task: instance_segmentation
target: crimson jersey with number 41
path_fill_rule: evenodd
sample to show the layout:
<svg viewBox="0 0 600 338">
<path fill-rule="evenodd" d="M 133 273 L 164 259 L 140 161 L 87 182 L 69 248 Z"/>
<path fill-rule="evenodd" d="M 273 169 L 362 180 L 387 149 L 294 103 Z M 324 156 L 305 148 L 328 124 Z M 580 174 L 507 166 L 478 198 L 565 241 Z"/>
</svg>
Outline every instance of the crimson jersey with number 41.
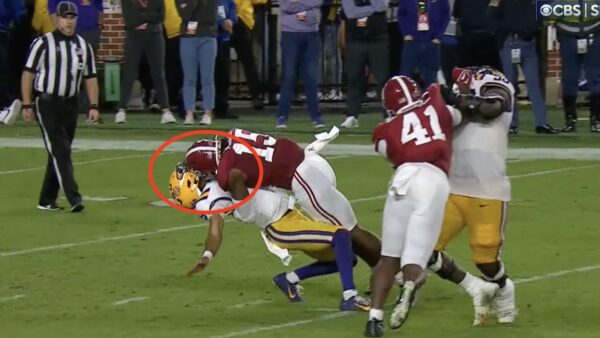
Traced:
<svg viewBox="0 0 600 338">
<path fill-rule="evenodd" d="M 445 104 L 438 84 L 432 84 L 423 96 L 423 103 L 414 109 L 398 115 L 389 121 L 378 125 L 373 132 L 373 140 L 377 152 L 384 153 L 389 161 L 396 167 L 408 162 L 425 162 L 436 166 L 448 174 L 451 158 L 451 148 L 453 125 L 459 124 L 461 117 L 460 112 Z"/>
<path fill-rule="evenodd" d="M 268 135 L 255 133 L 240 129 L 233 129 L 229 133 L 244 140 L 254 148 L 259 156 L 263 165 L 264 174 L 262 186 L 273 186 L 284 189 L 290 190 L 293 177 L 296 169 L 304 159 L 304 151 L 301 147 L 291 140 L 284 138 L 275 138 Z M 229 175 L 231 169 L 239 169 L 247 175 L 246 185 L 253 186 L 257 183 L 259 174 L 257 162 L 250 150 L 242 144 L 234 141 L 230 139 L 230 143 L 223 152 L 217 171 L 217 181 L 222 189 L 227 190 Z"/>
</svg>

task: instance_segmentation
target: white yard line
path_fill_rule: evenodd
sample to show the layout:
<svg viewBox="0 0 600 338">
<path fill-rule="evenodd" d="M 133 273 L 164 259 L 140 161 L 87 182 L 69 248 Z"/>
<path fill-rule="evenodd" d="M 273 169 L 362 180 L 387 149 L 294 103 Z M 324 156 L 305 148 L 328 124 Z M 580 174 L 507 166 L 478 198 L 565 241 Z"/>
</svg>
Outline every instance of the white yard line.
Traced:
<svg viewBox="0 0 600 338">
<path fill-rule="evenodd" d="M 58 250 L 82 246 L 107 242 L 123 240 L 144 237 L 164 233 L 196 228 L 207 227 L 206 223 L 193 225 L 181 226 L 169 228 L 165 228 L 147 232 L 111 237 L 104 237 L 92 240 L 70 243 L 40 247 L 16 251 L 6 252 L 0 252 L 0 257 L 4 257 L 21 255 L 39 252 Z"/>
<path fill-rule="evenodd" d="M 115 157 L 97 159 L 93 160 L 74 162 L 73 165 L 81 165 L 97 163 L 112 161 L 127 159 L 140 158 L 145 157 L 150 158 L 151 154 L 139 154 L 137 155 L 131 155 Z M 0 175 L 4 175 L 20 173 L 46 169 L 45 165 L 44 167 L 36 167 L 20 169 L 4 171 L 0 171 Z"/>
<path fill-rule="evenodd" d="M 27 296 L 23 294 L 20 294 L 11 296 L 8 297 L 0 298 L 0 304 L 3 303 L 5 303 L 11 301 L 20 299 L 25 297 Z"/>
<path fill-rule="evenodd" d="M 168 232 L 172 232 L 182 230 L 186 230 L 194 228 L 206 227 L 205 223 L 201 224 L 159 229 L 154 231 L 111 237 L 102 238 L 80 242 L 69 243 L 42 247 L 8 252 L 0 252 L 0 257 L 14 256 L 38 252 L 47 251 L 58 250 L 75 247 L 112 241 L 116 241 L 142 237 Z M 519 178 L 543 175 L 563 172 L 567 171 L 585 169 L 600 166 L 600 164 L 593 164 L 595 165 L 578 166 L 534 172 L 526 174 L 512 176 L 509 178 Z M 379 195 L 369 197 L 350 200 L 351 203 L 357 203 L 385 198 L 386 195 Z"/>
<path fill-rule="evenodd" d="M 577 170 L 592 168 L 596 167 L 600 167 L 600 164 L 592 164 L 594 165 L 575 166 L 556 169 L 548 170 L 541 171 L 524 174 L 510 176 L 511 179 L 518 178 L 530 177 L 563 172 Z"/>
<path fill-rule="evenodd" d="M 149 297 L 132 297 L 134 298 L 130 298 L 114 302 L 113 305 L 116 306 L 124 305 L 133 302 L 138 302 L 143 301 L 149 299 Z"/>
<path fill-rule="evenodd" d="M 261 299 L 263 300 L 248 301 L 250 302 L 241 303 L 228 306 L 225 307 L 227 308 L 234 309 L 238 309 L 250 306 L 260 305 L 265 304 L 272 303 L 273 301 L 274 300 L 269 300 Z"/>
<path fill-rule="evenodd" d="M 289 322 L 275 325 L 251 327 L 251 328 L 239 331 L 235 331 L 221 335 L 209 337 L 212 338 L 230 338 L 248 335 L 260 332 L 280 330 L 285 328 L 301 326 L 315 322 L 328 320 L 337 318 L 351 314 L 344 312 L 339 312 L 333 314 L 323 315 L 304 320 Z M 575 273 L 587 272 L 600 269 L 600 264 L 571 269 L 525 278 L 521 278 L 514 280 L 514 284 L 520 284 L 555 278 Z M 316 311 L 328 311 L 331 309 L 318 309 Z"/>
<path fill-rule="evenodd" d="M 266 326 L 260 326 L 254 327 L 241 331 L 237 331 L 222 335 L 217 336 L 213 336 L 210 338 L 228 338 L 247 335 L 266 331 L 278 330 L 283 328 L 287 328 L 300 326 L 308 324 L 313 322 L 326 320 L 338 318 L 352 314 L 348 312 L 337 312 L 339 313 L 330 314 L 317 317 L 311 319 L 295 321 L 289 322 L 282 324 Z"/>
</svg>

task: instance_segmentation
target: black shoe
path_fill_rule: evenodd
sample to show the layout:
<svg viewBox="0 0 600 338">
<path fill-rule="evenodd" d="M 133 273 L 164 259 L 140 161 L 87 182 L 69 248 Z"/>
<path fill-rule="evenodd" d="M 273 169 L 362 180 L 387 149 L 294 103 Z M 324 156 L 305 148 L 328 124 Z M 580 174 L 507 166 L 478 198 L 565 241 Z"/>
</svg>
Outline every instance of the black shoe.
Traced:
<svg viewBox="0 0 600 338">
<path fill-rule="evenodd" d="M 239 119 L 239 116 L 234 114 L 226 114 L 224 115 L 215 115 L 215 118 L 218 119 L 226 119 L 230 120 Z"/>
<path fill-rule="evenodd" d="M 55 203 L 50 203 L 52 204 L 44 205 L 38 205 L 37 208 L 38 210 L 45 211 L 57 211 L 64 210 L 64 208 L 60 206 L 59 206 Z"/>
<path fill-rule="evenodd" d="M 517 135 L 518 133 L 518 127 L 510 127 L 508 133 L 508 135 Z"/>
<path fill-rule="evenodd" d="M 384 334 L 384 330 L 383 321 L 374 318 L 372 319 L 371 319 L 367 322 L 364 334 L 365 337 L 382 337 Z"/>
<path fill-rule="evenodd" d="M 550 125 L 549 124 L 545 124 L 541 126 L 537 126 L 534 131 L 538 134 L 557 134 L 561 132 L 559 130 L 554 128 Z"/>
<path fill-rule="evenodd" d="M 262 99 L 256 98 L 257 99 L 253 99 L 253 108 L 256 110 L 260 111 L 264 109 L 264 103 Z"/>
<path fill-rule="evenodd" d="M 570 121 L 566 121 L 565 124 L 561 130 L 561 132 L 566 133 L 572 133 L 576 132 L 576 120 L 568 120 Z"/>
<path fill-rule="evenodd" d="M 72 206 L 69 212 L 76 213 L 83 211 L 85 208 L 86 207 L 82 204 L 77 204 L 73 206 Z"/>
</svg>

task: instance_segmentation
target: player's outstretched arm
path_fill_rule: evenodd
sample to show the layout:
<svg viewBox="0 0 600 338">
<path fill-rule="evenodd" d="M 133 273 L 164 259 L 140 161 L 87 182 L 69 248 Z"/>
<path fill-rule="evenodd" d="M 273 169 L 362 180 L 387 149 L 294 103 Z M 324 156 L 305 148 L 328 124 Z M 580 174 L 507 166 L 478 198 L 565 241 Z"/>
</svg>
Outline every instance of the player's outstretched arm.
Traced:
<svg viewBox="0 0 600 338">
<path fill-rule="evenodd" d="M 228 185 L 228 190 L 234 200 L 240 201 L 241 200 L 248 196 L 248 191 L 246 183 L 247 176 L 244 172 L 238 169 L 232 169 L 229 174 Z"/>
<path fill-rule="evenodd" d="M 223 235 L 224 220 L 222 216 L 218 215 L 211 215 L 209 219 L 209 230 L 206 237 L 205 242 L 205 251 L 202 258 L 187 272 L 187 275 L 190 276 L 194 274 L 203 270 L 210 262 L 221 246 Z"/>
</svg>

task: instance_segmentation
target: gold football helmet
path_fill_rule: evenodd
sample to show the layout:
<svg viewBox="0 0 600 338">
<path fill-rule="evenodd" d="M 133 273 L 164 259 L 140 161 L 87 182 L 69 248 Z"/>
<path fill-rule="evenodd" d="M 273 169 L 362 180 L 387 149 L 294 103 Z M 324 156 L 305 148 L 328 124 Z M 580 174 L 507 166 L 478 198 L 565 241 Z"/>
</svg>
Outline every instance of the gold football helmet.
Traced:
<svg viewBox="0 0 600 338">
<path fill-rule="evenodd" d="M 171 175 L 169 181 L 169 190 L 173 199 L 174 199 L 185 208 L 194 209 L 196 204 L 200 198 L 201 194 L 200 178 L 192 172 L 179 172 L 176 170 Z"/>
</svg>

